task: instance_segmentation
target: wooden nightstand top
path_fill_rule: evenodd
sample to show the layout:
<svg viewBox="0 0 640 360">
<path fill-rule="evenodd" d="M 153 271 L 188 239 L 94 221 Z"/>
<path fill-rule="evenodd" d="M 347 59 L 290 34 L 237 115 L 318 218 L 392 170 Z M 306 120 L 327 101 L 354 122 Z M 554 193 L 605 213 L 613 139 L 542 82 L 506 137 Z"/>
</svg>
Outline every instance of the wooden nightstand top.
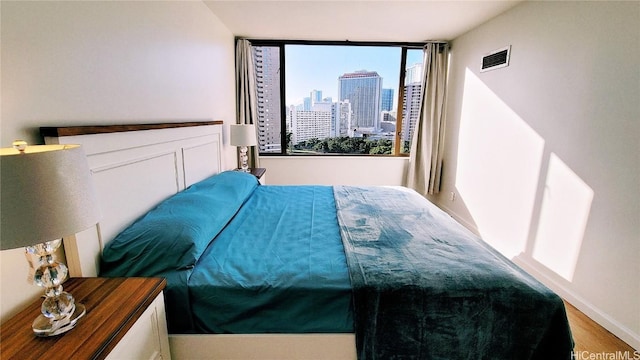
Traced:
<svg viewBox="0 0 640 360">
<path fill-rule="evenodd" d="M 165 279 L 159 278 L 71 278 L 63 284 L 65 290 L 72 294 L 76 301 L 85 305 L 87 313 L 72 330 L 59 336 L 45 338 L 35 337 L 31 328 L 32 321 L 40 314 L 41 299 L 37 300 L 15 316 L 2 324 L 0 336 L 0 355 L 1 359 L 22 358 L 65 359 L 104 359 L 164 288 L 166 284 Z"/>
</svg>

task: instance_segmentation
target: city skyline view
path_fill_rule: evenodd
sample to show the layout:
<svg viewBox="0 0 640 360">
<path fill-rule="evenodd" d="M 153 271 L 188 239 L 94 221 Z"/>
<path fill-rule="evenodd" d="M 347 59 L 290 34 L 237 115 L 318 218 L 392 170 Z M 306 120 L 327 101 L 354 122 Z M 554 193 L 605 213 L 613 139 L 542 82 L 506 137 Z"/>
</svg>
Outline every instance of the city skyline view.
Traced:
<svg viewBox="0 0 640 360">
<path fill-rule="evenodd" d="M 365 70 L 378 73 L 382 79 L 382 87 L 386 89 L 392 89 L 397 96 L 399 77 L 398 64 L 400 63 L 401 51 L 398 47 L 341 46 L 321 45 L 285 45 L 286 58 L 285 69 L 287 75 L 285 101 L 287 106 L 302 104 L 305 97 L 310 97 L 310 93 L 314 90 L 322 91 L 322 98 L 330 97 L 334 101 L 338 100 L 339 77 L 345 74 Z M 410 49 L 407 54 L 407 67 L 417 63 L 422 63 L 422 49 Z M 393 99 L 395 104 L 398 99 Z"/>
</svg>

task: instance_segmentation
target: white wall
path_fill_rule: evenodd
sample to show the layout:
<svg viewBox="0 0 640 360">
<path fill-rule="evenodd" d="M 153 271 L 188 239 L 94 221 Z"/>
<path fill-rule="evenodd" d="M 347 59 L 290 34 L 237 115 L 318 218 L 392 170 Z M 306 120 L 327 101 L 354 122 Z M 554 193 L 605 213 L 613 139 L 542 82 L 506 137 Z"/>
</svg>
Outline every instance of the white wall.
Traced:
<svg viewBox="0 0 640 360">
<path fill-rule="evenodd" d="M 380 157 L 358 156 L 288 156 L 284 157 L 262 156 L 260 160 L 260 166 L 267 169 L 266 178 L 267 184 L 278 185 L 306 184 L 319 185 L 402 185 L 408 158 L 404 157 Z"/>
<path fill-rule="evenodd" d="M 640 71 L 640 2 L 526 2 L 453 41 L 443 191 L 434 200 L 481 235 L 488 242 L 531 272 L 590 316 L 636 348 L 640 348 L 640 188 Z M 480 73 L 481 55 L 507 45 L 512 45 L 510 66 L 503 69 Z"/>
<path fill-rule="evenodd" d="M 1 120 L 1 145 L 6 148 L 16 138 L 26 139 L 33 144 L 43 143 L 38 130 L 40 126 L 56 126 L 202 120 L 223 119 L 226 123 L 235 122 L 234 37 L 215 15 L 200 1 L 163 2 L 155 1 L 55 2 L 1 1 L 0 6 L 2 27 Z M 6 319 L 43 291 L 26 283 L 28 265 L 21 249 L 0 252 L 1 319 Z M 225 163 L 228 168 L 235 168 L 235 148 L 229 148 Z"/>
</svg>

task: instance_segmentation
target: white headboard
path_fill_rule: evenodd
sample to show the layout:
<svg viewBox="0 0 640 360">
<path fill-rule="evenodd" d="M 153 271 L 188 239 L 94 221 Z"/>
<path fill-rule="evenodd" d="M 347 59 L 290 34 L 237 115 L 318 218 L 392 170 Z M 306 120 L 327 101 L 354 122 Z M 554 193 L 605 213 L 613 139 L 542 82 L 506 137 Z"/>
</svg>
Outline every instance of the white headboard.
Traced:
<svg viewBox="0 0 640 360">
<path fill-rule="evenodd" d="M 207 177 L 222 172 L 222 121 L 104 126 L 56 127 L 40 128 L 46 144 L 81 144 L 86 154 L 98 197 L 101 218 L 97 226 L 64 238 L 64 246 L 67 262 L 71 276 L 93 277 L 99 273 L 99 260 L 103 246 L 134 221 L 164 199 Z"/>
</svg>

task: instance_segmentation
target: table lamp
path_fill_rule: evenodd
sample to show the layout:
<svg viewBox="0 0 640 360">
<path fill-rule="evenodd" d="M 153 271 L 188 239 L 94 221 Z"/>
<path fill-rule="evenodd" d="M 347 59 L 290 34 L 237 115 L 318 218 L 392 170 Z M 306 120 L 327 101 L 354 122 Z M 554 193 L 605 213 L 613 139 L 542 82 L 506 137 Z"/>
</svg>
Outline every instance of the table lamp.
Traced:
<svg viewBox="0 0 640 360">
<path fill-rule="evenodd" d="M 252 124 L 231 124 L 230 127 L 230 144 L 234 146 L 240 146 L 240 160 L 241 164 L 240 169 L 245 172 L 249 171 L 247 162 L 248 158 L 247 153 L 247 147 L 257 145 L 256 130 L 255 126 Z"/>
<path fill-rule="evenodd" d="M 62 284 L 67 277 L 68 271 L 67 267 L 56 259 L 54 253 L 61 243 L 63 236 L 71 235 L 95 225 L 99 217 L 94 190 L 86 156 L 79 145 L 47 145 L 29 146 L 23 141 L 15 141 L 12 148 L 0 148 L 0 250 L 24 247 L 28 253 L 36 255 L 38 259 L 34 272 L 33 280 L 37 285 L 45 288 L 45 298 L 41 307 L 42 314 L 35 319 L 32 326 L 34 333 L 38 336 L 52 336 L 61 334 L 74 328 L 78 321 L 87 311 L 82 304 L 76 303 L 72 295 L 63 290 Z"/>
</svg>

